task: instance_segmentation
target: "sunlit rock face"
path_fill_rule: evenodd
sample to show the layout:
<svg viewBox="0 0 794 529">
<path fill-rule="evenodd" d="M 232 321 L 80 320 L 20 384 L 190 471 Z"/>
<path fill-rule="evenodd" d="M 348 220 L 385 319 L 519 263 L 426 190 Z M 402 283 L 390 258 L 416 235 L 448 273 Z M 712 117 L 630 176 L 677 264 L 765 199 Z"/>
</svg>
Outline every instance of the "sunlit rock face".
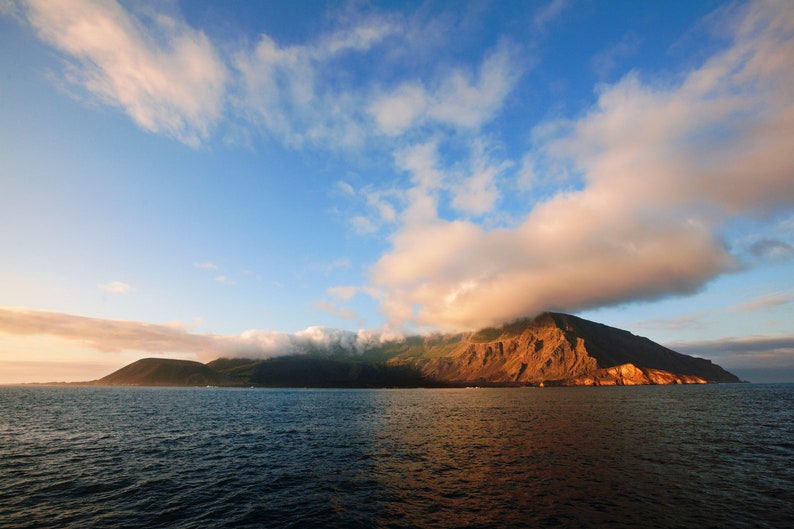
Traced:
<svg viewBox="0 0 794 529">
<path fill-rule="evenodd" d="M 656 369 L 641 369 L 632 364 L 625 364 L 618 366 L 614 366 L 609 368 L 599 369 L 587 375 L 570 378 L 559 381 L 559 385 L 609 386 L 623 385 L 676 384 L 707 384 L 709 380 L 693 375 L 682 375 Z"/>
<path fill-rule="evenodd" d="M 546 313 L 534 319 L 518 321 L 497 329 L 485 329 L 471 334 L 425 338 L 423 355 L 411 357 L 400 356 L 390 360 L 392 364 L 407 363 L 416 367 L 429 379 L 450 383 L 480 385 L 587 385 L 591 386 L 657 384 L 683 384 L 717 382 L 739 382 L 736 377 L 709 361 L 677 353 L 651 341 L 625 331 L 564 314 Z"/>
</svg>

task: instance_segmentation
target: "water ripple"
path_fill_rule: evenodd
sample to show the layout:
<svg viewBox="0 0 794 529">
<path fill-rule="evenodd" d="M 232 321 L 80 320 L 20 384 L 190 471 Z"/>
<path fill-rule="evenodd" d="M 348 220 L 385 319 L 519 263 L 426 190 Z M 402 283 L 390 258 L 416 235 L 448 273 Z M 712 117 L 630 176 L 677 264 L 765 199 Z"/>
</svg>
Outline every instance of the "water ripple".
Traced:
<svg viewBox="0 0 794 529">
<path fill-rule="evenodd" d="M 794 525 L 794 385 L 725 385 L 715 386 L 628 388 L 564 388 L 485 390 L 263 390 L 96 388 L 0 388 L 0 527 L 183 527 L 386 527 L 785 527 Z"/>
</svg>

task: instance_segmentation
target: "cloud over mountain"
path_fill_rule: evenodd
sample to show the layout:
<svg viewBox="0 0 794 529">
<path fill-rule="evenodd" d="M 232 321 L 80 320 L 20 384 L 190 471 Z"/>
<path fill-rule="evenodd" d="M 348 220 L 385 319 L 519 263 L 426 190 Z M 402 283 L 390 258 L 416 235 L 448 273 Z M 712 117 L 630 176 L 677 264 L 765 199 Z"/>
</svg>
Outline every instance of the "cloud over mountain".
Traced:
<svg viewBox="0 0 794 529">
<path fill-rule="evenodd" d="M 694 292 L 715 276 L 738 269 L 740 263 L 720 234 L 726 224 L 746 216 L 767 215 L 794 205 L 794 188 L 791 184 L 794 156 L 789 139 L 794 136 L 794 14 L 784 3 L 758 2 L 728 10 L 717 19 L 721 29 L 732 32 L 732 43 L 678 79 L 649 81 L 632 72 L 614 85 L 601 87 L 597 104 L 579 119 L 538 126 L 538 142 L 526 158 L 536 174 L 565 167 L 570 185 L 528 208 L 528 213 L 517 224 L 491 228 L 470 219 L 441 217 L 435 191 L 426 185 L 427 165 L 405 165 L 415 184 L 406 193 L 409 203 L 403 213 L 403 225 L 391 238 L 392 246 L 371 269 L 371 286 L 380 292 L 383 310 L 392 321 L 442 328 L 475 328 L 543 310 L 575 311 L 605 305 Z M 420 208 L 423 213 L 418 222 L 413 213 Z"/>
</svg>

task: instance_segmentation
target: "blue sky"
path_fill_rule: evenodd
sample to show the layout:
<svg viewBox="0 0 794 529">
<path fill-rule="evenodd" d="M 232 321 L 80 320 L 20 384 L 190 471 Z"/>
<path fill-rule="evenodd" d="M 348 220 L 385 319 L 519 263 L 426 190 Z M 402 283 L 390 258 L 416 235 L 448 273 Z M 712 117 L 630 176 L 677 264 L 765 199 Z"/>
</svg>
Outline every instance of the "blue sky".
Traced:
<svg viewBox="0 0 794 529">
<path fill-rule="evenodd" d="M 415 332 L 470 330 L 549 310 L 564 311 L 631 331 L 690 354 L 707 357 L 751 381 L 794 380 L 794 43 L 794 10 L 788 2 L 316 2 L 59 2 L 2 0 L 0 4 L 0 383 L 91 379 L 147 355 L 206 360 L 229 355 L 265 356 L 298 350 L 308 342 L 360 344 Z"/>
</svg>

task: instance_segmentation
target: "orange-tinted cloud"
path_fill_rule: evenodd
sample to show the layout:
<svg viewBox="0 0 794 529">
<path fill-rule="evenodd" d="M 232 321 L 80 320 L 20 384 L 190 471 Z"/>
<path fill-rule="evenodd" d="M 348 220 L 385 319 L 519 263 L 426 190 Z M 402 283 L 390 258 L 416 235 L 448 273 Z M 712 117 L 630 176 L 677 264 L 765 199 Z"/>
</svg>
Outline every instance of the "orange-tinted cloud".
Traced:
<svg viewBox="0 0 794 529">
<path fill-rule="evenodd" d="M 791 147 L 794 125 L 794 14 L 785 3 L 761 2 L 744 5 L 721 22 L 733 35 L 733 43 L 675 82 L 655 85 L 630 74 L 615 85 L 602 88 L 597 104 L 579 120 L 537 127 L 538 146 L 525 158 L 527 185 L 546 170 L 563 170 L 571 185 L 537 204 L 515 225 L 491 229 L 467 219 L 451 220 L 438 215 L 437 187 L 428 186 L 428 164 L 402 164 L 413 174 L 414 187 L 405 194 L 409 202 L 403 213 L 401 229 L 392 237 L 392 248 L 372 267 L 369 286 L 377 291 L 384 312 L 392 322 L 444 328 L 475 328 L 546 310 L 574 311 L 605 305 L 695 292 L 712 278 L 740 267 L 719 233 L 726 223 L 742 216 L 763 215 L 794 206 L 794 151 Z"/>
<path fill-rule="evenodd" d="M 0 308 L 0 333 L 18 336 L 49 336 L 67 340 L 106 353 L 133 351 L 159 355 L 190 353 L 207 360 L 224 357 L 264 358 L 281 355 L 311 352 L 328 352 L 340 349 L 350 352 L 360 351 L 366 344 L 376 342 L 384 338 L 380 333 L 365 331 L 354 332 L 320 327 L 311 327 L 292 334 L 275 331 L 255 329 L 235 335 L 198 334 L 188 332 L 184 326 L 177 324 L 153 324 L 136 321 L 102 319 L 52 312 L 15 308 Z"/>
</svg>

